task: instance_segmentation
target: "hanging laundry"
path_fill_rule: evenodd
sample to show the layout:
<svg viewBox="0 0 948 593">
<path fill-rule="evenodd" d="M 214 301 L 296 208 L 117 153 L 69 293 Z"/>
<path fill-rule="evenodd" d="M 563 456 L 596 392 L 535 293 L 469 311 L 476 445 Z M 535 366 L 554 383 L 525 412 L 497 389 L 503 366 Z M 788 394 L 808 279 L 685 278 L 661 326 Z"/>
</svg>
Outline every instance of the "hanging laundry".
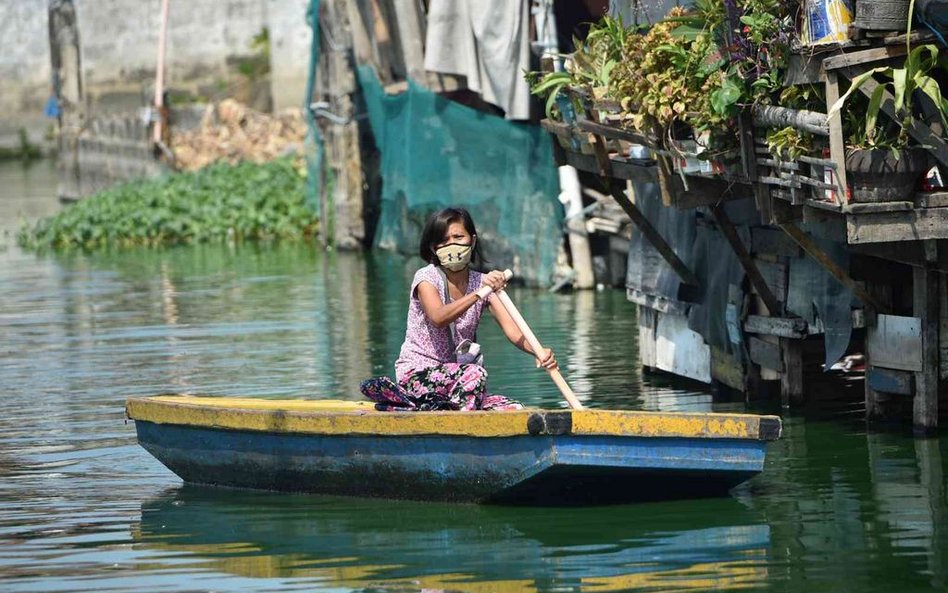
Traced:
<svg viewBox="0 0 948 593">
<path fill-rule="evenodd" d="M 434 72 L 466 76 L 469 90 L 480 94 L 483 100 L 502 109 L 510 120 L 528 119 L 530 102 L 529 87 L 522 73 L 530 70 L 529 57 L 529 13 L 527 0 L 432 0 L 429 6 L 426 39 L 425 69 Z"/>
</svg>

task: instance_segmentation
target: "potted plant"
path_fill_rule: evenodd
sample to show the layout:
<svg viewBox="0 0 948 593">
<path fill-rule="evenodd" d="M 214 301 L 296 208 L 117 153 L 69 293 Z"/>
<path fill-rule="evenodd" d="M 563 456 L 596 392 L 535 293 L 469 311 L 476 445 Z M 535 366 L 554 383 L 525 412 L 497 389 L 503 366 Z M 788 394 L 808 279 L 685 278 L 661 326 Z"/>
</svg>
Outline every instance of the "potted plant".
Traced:
<svg viewBox="0 0 948 593">
<path fill-rule="evenodd" d="M 928 97 L 942 123 L 948 126 L 948 104 L 936 80 L 928 74 L 938 66 L 938 48 L 931 43 L 910 49 L 902 68 L 880 67 L 869 70 L 853 78 L 850 88 L 828 111 L 831 116 L 839 112 L 845 103 L 857 101 L 852 97 L 864 86 L 872 87 L 861 109 L 849 108 L 844 124 L 847 134 L 846 170 L 852 191 L 852 200 L 859 202 L 899 201 L 908 198 L 929 167 L 929 158 L 924 146 L 913 144 L 909 132 L 916 120 L 916 101 L 922 96 Z M 894 119 L 879 117 L 887 100 L 890 94 Z"/>
</svg>

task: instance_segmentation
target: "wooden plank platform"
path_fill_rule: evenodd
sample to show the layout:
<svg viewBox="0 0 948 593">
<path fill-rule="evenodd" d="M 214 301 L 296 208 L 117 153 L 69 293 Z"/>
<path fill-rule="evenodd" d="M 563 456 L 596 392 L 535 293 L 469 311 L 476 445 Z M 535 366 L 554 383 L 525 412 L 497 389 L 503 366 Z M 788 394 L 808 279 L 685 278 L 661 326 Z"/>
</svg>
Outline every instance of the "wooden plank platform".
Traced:
<svg viewBox="0 0 948 593">
<path fill-rule="evenodd" d="M 847 239 L 850 244 L 913 241 L 936 239 L 948 239 L 948 208 L 931 208 L 927 209 L 916 209 L 905 211 L 870 214 L 855 214 L 847 216 Z"/>
</svg>

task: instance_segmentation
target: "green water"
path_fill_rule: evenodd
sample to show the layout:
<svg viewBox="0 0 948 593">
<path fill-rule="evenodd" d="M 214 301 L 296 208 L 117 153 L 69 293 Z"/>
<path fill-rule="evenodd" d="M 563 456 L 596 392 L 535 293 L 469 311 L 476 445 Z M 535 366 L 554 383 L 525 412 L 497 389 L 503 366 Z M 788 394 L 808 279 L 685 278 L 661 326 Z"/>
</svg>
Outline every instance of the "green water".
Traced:
<svg viewBox="0 0 948 593">
<path fill-rule="evenodd" d="M 165 392 L 195 392 L 266 397 L 358 398 L 357 385 L 363 377 L 390 372 L 404 329 L 407 283 L 417 263 L 385 254 L 326 254 L 308 246 L 211 247 L 89 255 L 38 256 L 20 252 L 7 233 L 0 240 L 0 591 L 375 591 L 546 592 L 755 590 L 884 592 L 945 590 L 948 585 L 948 525 L 943 459 L 948 440 L 866 433 L 857 384 L 830 394 L 831 403 L 785 419 L 785 437 L 770 446 L 765 472 L 724 499 L 580 509 L 503 508 L 346 499 L 187 487 L 136 444 L 133 424 L 124 422 L 124 397 Z M 511 295 L 542 340 L 554 348 L 575 391 L 589 406 L 649 410 L 744 411 L 741 402 L 715 402 L 709 392 L 638 372 L 634 310 L 618 291 L 564 295 L 513 289 Z M 555 387 L 486 320 L 480 337 L 487 351 L 491 388 L 534 405 L 562 406 Z M 28 168 L 0 164 L 0 234 L 15 228 L 20 217 L 32 218 L 58 209 L 51 169 L 43 162 Z"/>
</svg>

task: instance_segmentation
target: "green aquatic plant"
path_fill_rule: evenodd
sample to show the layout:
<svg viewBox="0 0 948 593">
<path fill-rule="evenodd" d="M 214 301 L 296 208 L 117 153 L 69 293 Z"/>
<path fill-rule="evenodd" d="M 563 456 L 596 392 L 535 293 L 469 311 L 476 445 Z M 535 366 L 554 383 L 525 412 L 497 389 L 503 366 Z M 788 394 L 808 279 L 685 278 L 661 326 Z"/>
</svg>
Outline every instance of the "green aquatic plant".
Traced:
<svg viewBox="0 0 948 593">
<path fill-rule="evenodd" d="M 289 159 L 280 159 L 263 165 L 248 163 L 233 165 L 219 164 L 194 172 L 173 174 L 158 178 L 127 183 L 104 191 L 75 203 L 57 214 L 20 229 L 17 239 L 22 247 L 35 250 L 79 248 L 90 249 L 110 247 L 153 246 L 231 241 L 274 240 L 297 240 L 314 236 L 317 230 L 317 217 L 304 203 L 305 172 Z"/>
</svg>

